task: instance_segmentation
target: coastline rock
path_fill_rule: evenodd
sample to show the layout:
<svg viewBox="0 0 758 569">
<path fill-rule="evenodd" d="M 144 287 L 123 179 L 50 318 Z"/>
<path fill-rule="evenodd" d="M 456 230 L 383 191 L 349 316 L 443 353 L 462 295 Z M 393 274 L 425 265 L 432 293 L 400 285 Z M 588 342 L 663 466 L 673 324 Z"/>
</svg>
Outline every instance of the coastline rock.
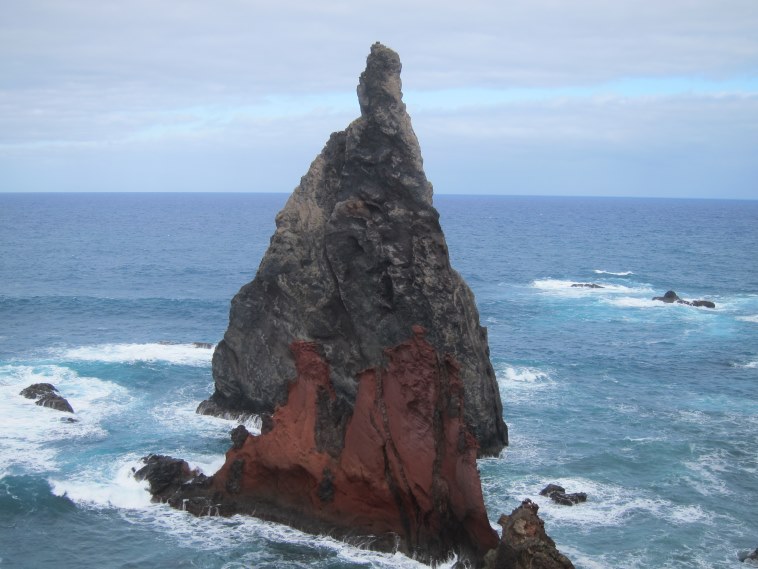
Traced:
<svg viewBox="0 0 758 569">
<path fill-rule="evenodd" d="M 687 305 L 697 307 L 715 308 L 715 303 L 707 300 L 699 300 L 689 301 L 682 299 L 673 291 L 669 290 L 661 297 L 653 297 L 653 300 L 657 300 L 666 303 L 674 303 Z"/>
<path fill-rule="evenodd" d="M 754 565 L 752 564 L 758 565 L 758 547 L 754 551 L 750 552 L 746 551 L 747 552 L 741 552 L 738 554 L 738 558 L 742 563 L 746 562 L 749 564 Z"/>
<path fill-rule="evenodd" d="M 37 383 L 31 385 L 20 392 L 21 395 L 29 399 L 36 399 L 35 404 L 39 406 L 50 408 L 63 412 L 74 413 L 72 406 L 65 398 L 61 396 L 56 387 L 48 383 Z"/>
<path fill-rule="evenodd" d="M 570 287 L 577 288 L 584 288 L 599 289 L 606 288 L 601 285 L 599 285 L 595 283 L 573 283 Z"/>
<path fill-rule="evenodd" d="M 539 506 L 527 499 L 508 516 L 504 515 L 498 520 L 498 524 L 503 528 L 501 540 L 495 552 L 487 556 L 485 567 L 489 569 L 573 569 L 573 565 L 569 559 L 560 553 L 552 539 L 547 535 L 544 529 L 544 523 L 537 514 Z"/>
<path fill-rule="evenodd" d="M 290 381 L 296 376 L 296 360 L 289 346 L 296 341 L 317 342 L 330 366 L 334 398 L 326 410 L 331 421 L 323 421 L 319 433 L 332 454 L 340 452 L 345 426 L 356 404 L 360 383 L 357 378 L 366 370 L 382 368 L 386 360 L 385 351 L 406 341 L 413 324 L 427 329 L 427 340 L 438 353 L 455 359 L 466 394 L 464 406 L 466 420 L 479 445 L 479 455 L 497 455 L 508 442 L 499 391 L 490 359 L 486 328 L 482 328 L 472 292 L 450 263 L 446 244 L 432 200 L 432 187 L 425 176 L 420 148 L 402 99 L 399 56 L 379 42 L 373 45 L 357 89 L 361 115 L 342 132 L 334 132 L 276 219 L 276 230 L 254 280 L 241 288 L 231 303 L 228 329 L 214 351 L 212 367 L 216 391 L 197 411 L 204 413 L 272 413 L 287 401 Z"/>
<path fill-rule="evenodd" d="M 446 560 L 452 552 L 477 564 L 499 541 L 487 518 L 476 461 L 477 443 L 466 426 L 463 410 L 464 386 L 454 357 L 440 354 L 426 338 L 424 329 L 415 325 L 411 338 L 384 351 L 387 364 L 365 370 L 358 376 L 355 406 L 346 420 L 332 379 L 332 369 L 321 346 L 317 342 L 295 341 L 291 346 L 296 368 L 295 380 L 290 383 L 287 402 L 274 412 L 270 431 L 255 438 L 240 426 L 231 433 L 234 442 L 221 469 L 210 478 L 199 478 L 182 462 L 154 461 L 160 475 L 148 476 L 154 496 L 197 515 L 245 513 L 305 530 L 363 542 L 369 537 L 371 549 L 398 550 L 425 562 Z"/>
</svg>

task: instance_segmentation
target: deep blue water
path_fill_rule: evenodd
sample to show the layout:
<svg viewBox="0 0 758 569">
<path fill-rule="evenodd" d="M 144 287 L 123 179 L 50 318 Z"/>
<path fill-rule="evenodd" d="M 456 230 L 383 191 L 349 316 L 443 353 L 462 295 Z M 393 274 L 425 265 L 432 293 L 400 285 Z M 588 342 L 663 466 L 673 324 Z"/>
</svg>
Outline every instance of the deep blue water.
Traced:
<svg viewBox="0 0 758 569">
<path fill-rule="evenodd" d="M 476 294 L 501 389 L 512 444 L 500 457 L 479 463 L 491 521 L 528 497 L 538 502 L 548 531 L 579 568 L 738 568 L 737 551 L 758 547 L 758 202 L 679 200 L 436 196 L 453 261 Z M 0 194 L 0 568 L 265 567 L 415 567 L 405 557 L 376 554 L 253 519 L 194 518 L 150 502 L 146 491 L 130 474 L 140 457 L 152 451 L 179 455 L 211 471 L 221 462 L 232 423 L 194 414 L 195 405 L 211 392 L 210 350 L 193 347 L 192 342 L 215 342 L 224 335 L 231 296 L 254 275 L 286 196 L 253 194 Z M 55 383 L 77 411 L 78 424 L 61 423 L 59 415 L 17 395 L 22 388 L 38 380 Z M 537 493 L 549 481 L 589 495 L 588 503 L 569 508 L 551 504 Z M 684 298 L 715 300 L 715 310 L 652 302 L 670 288 Z M 600 283 L 604 289 L 572 289 L 576 282 Z"/>
</svg>

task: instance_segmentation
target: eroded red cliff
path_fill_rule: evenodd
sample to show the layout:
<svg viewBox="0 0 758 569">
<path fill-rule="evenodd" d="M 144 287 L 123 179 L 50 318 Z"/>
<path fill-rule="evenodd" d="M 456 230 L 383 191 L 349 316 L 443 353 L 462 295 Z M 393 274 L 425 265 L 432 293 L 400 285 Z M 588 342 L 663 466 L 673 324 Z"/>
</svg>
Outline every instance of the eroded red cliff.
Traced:
<svg viewBox="0 0 758 569">
<path fill-rule="evenodd" d="M 290 385 L 287 403 L 275 410 L 271 429 L 259 436 L 238 437 L 235 445 L 227 452 L 225 464 L 212 478 L 186 484 L 165 498 L 173 505 L 199 513 L 248 513 L 311 531 L 361 540 L 371 536 L 371 548 L 397 549 L 422 560 L 441 560 L 455 553 L 470 559 L 482 559 L 487 551 L 497 546 L 498 539 L 487 518 L 476 464 L 477 444 L 464 422 L 463 390 L 454 359 L 438 353 L 426 339 L 424 329 L 415 325 L 410 339 L 385 351 L 387 366 L 366 370 L 359 375 L 355 407 L 342 427 L 339 423 L 340 415 L 328 407 L 336 401 L 328 365 L 317 343 L 298 341 L 291 345 L 298 375 Z"/>
</svg>

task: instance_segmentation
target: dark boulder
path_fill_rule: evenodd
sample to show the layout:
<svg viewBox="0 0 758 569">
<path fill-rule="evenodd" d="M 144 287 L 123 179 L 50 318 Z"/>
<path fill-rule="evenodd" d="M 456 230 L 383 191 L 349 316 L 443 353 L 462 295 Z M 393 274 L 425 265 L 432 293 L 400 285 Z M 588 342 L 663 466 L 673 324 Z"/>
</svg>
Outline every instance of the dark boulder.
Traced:
<svg viewBox="0 0 758 569">
<path fill-rule="evenodd" d="M 540 491 L 540 495 L 545 496 L 550 496 L 550 494 L 557 492 L 561 493 L 565 493 L 565 488 L 559 485 L 551 483 L 544 488 Z"/>
<path fill-rule="evenodd" d="M 544 523 L 537 514 L 539 506 L 529 500 L 525 500 L 508 516 L 504 515 L 497 521 L 502 528 L 502 537 L 496 550 L 487 555 L 485 565 L 486 569 L 574 569 L 571 561 L 558 550 L 554 542 L 546 533 L 544 529 Z"/>
<path fill-rule="evenodd" d="M 576 493 L 567 493 L 563 487 L 556 484 L 551 483 L 540 491 L 540 495 L 547 496 L 557 503 L 563 505 L 571 506 L 579 503 L 587 501 L 587 494 L 582 492 Z"/>
<path fill-rule="evenodd" d="M 758 565 L 758 548 L 751 552 L 747 551 L 738 553 L 738 559 L 742 562 L 746 562 L 752 564 Z"/>
<path fill-rule="evenodd" d="M 669 289 L 662 297 L 653 297 L 653 300 L 657 300 L 666 303 L 673 303 L 681 300 L 675 292 Z"/>
<path fill-rule="evenodd" d="M 139 480 L 147 480 L 149 484 L 149 490 L 155 501 L 164 501 L 170 497 L 185 484 L 202 475 L 199 471 L 191 469 L 186 461 L 163 455 L 150 454 L 141 460 L 146 465 L 134 472 L 134 479 Z"/>
<path fill-rule="evenodd" d="M 21 395 L 29 399 L 36 399 L 35 403 L 36 405 L 53 409 L 63 412 L 74 413 L 73 409 L 69 402 L 64 398 L 52 384 L 46 383 L 37 383 L 31 385 L 20 392 Z"/>
</svg>

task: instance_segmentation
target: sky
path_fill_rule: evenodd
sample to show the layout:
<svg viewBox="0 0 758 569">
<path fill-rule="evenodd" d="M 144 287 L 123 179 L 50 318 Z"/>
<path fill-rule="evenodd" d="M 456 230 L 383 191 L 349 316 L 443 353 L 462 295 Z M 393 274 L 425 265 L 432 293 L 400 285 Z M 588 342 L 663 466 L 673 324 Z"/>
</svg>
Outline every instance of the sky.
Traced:
<svg viewBox="0 0 758 569">
<path fill-rule="evenodd" d="M 427 175 L 438 194 L 567 195 L 758 199 L 758 0 L 470 0 L 457 2 L 422 0 L 217 1 L 3 0 L 0 4 L 0 192 L 124 191 L 291 192 L 333 131 L 342 130 L 360 114 L 355 89 L 372 42 L 380 41 L 401 55 L 404 99 L 421 145 Z"/>
</svg>

